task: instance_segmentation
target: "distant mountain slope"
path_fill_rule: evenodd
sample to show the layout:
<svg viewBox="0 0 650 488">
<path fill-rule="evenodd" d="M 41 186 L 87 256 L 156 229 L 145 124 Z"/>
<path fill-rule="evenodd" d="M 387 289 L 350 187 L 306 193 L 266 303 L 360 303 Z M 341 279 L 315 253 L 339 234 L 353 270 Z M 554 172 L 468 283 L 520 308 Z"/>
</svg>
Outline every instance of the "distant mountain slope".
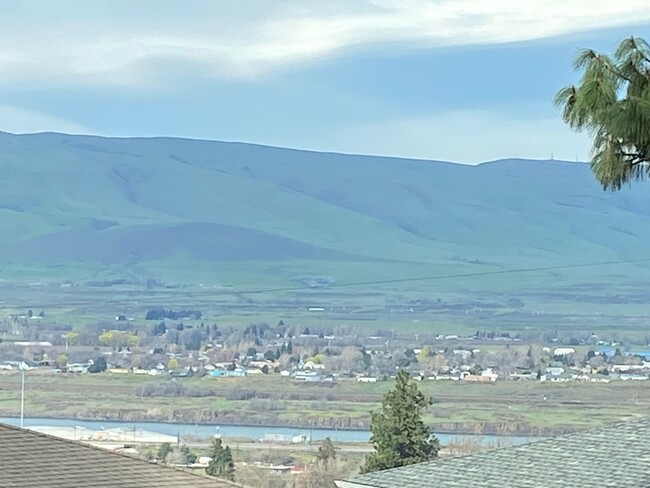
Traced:
<svg viewBox="0 0 650 488">
<path fill-rule="evenodd" d="M 438 162 L 309 152 L 245 144 L 162 138 L 119 139 L 57 134 L 15 135 L 0 132 L 0 249 L 7 273 L 17 266 L 39 267 L 61 265 L 140 273 L 170 279 L 169 271 L 179 261 L 185 266 L 240 262 L 304 262 L 306 273 L 312 261 L 339 263 L 352 262 L 441 265 L 476 263 L 503 266 L 570 263 L 577 261 L 639 257 L 650 238 L 650 199 L 648 186 L 642 184 L 615 194 L 600 191 L 585 164 L 550 161 L 505 160 L 470 166 Z"/>
</svg>

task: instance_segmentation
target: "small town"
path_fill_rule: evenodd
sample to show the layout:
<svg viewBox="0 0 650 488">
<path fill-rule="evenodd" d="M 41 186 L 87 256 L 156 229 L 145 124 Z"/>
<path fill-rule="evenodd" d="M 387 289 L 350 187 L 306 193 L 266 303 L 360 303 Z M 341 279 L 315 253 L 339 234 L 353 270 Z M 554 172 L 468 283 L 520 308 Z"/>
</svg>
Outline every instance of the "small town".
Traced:
<svg viewBox="0 0 650 488">
<path fill-rule="evenodd" d="M 35 334 L 29 315 L 15 316 L 3 322 L 4 333 L 25 334 L 20 340 L 4 340 L 0 345 L 0 371 L 12 371 L 22 367 L 52 374 L 79 374 L 90 373 L 127 374 L 184 378 L 192 377 L 233 378 L 260 375 L 278 375 L 299 382 L 355 381 L 368 383 L 393 379 L 399 369 L 407 370 L 415 381 L 450 381 L 483 382 L 507 381 L 598 382 L 645 380 L 650 379 L 650 347 L 632 346 L 603 340 L 595 335 L 569 339 L 566 345 L 558 345 L 558 338 L 549 338 L 546 343 L 530 343 L 518 336 L 479 333 L 466 337 L 455 335 L 418 336 L 418 342 L 384 333 L 380 336 L 363 337 L 340 326 L 336 332 L 307 326 L 288 326 L 281 320 L 275 327 L 268 324 L 251 325 L 242 330 L 206 324 L 198 321 L 170 323 L 150 319 L 158 314 L 148 311 L 148 319 L 137 322 L 122 315 L 115 316 L 116 329 L 106 329 L 109 323 L 85 329 L 98 331 L 97 335 L 69 331 L 39 314 L 37 334 L 41 340 L 26 340 Z M 168 315 L 188 314 L 169 310 Z"/>
<path fill-rule="evenodd" d="M 650 323 L 650 75 L 649 0 L 327 0 L 122 0 L 8 1 L 2 3 L 0 55 L 0 488 L 650 488 Z"/>
</svg>

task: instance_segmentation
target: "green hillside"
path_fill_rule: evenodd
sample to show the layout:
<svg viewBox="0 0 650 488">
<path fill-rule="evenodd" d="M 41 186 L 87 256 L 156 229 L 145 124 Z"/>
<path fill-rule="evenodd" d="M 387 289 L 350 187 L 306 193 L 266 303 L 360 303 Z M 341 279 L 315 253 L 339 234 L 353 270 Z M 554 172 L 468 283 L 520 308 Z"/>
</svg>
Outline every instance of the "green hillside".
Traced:
<svg viewBox="0 0 650 488">
<path fill-rule="evenodd" d="M 163 138 L 118 139 L 56 134 L 18 135 L 0 133 L 0 276 L 5 280 L 83 281 L 103 277 L 151 278 L 163 281 L 261 286 L 287 284 L 297 275 L 327 275 L 340 282 L 555 265 L 646 257 L 642 245 L 650 240 L 650 200 L 646 184 L 613 194 L 600 191 L 585 164 L 550 161 L 507 160 L 469 166 L 438 162 L 308 152 L 243 144 Z M 523 284 L 544 287 L 559 279 L 628 282 L 643 279 L 649 269 L 639 265 L 582 270 L 578 277 L 568 272 L 517 278 Z"/>
</svg>

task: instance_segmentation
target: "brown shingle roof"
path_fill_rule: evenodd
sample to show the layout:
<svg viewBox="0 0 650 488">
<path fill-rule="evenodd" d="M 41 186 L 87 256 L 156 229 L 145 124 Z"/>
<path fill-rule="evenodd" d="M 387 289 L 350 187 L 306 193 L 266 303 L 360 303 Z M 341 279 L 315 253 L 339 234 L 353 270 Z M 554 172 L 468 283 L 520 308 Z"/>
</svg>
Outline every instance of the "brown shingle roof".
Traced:
<svg viewBox="0 0 650 488">
<path fill-rule="evenodd" d="M 191 473 L 144 461 L 83 444 L 16 427 L 0 424 L 0 487 L 5 488 L 141 488 L 147 487 L 166 488 L 232 488 L 238 485 L 226 481 L 199 476 Z"/>
</svg>

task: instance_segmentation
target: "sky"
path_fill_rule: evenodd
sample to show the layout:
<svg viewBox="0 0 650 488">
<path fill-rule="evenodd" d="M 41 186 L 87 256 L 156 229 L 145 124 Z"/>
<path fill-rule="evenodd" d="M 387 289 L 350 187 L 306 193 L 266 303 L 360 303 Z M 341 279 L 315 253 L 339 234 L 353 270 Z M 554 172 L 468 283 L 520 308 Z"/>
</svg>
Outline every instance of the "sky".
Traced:
<svg viewBox="0 0 650 488">
<path fill-rule="evenodd" d="M 137 0 L 50 1 L 4 0 L 0 22 L 0 130 L 17 133 L 49 131 L 112 136 L 170 136 L 248 142 L 314 150 L 385 155 L 474 163 L 508 157 L 588 160 L 589 135 L 576 134 L 562 124 L 551 99 L 557 90 L 578 80 L 571 61 L 577 50 L 587 47 L 610 52 L 621 38 L 631 35 L 646 36 L 650 26 L 648 0 L 408 0 Z"/>
</svg>

